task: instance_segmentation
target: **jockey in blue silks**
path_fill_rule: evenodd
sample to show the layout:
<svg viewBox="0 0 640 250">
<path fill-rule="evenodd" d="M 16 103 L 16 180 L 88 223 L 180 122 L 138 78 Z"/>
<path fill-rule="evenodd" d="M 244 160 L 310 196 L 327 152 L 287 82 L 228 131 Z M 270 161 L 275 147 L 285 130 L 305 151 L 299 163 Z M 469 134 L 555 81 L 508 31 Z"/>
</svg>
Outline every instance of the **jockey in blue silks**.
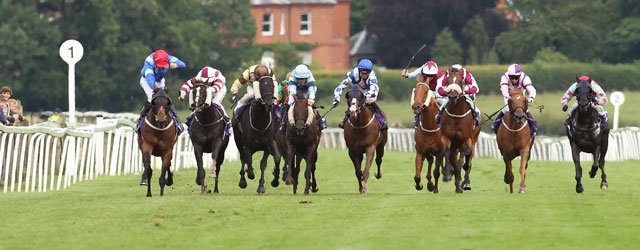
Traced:
<svg viewBox="0 0 640 250">
<path fill-rule="evenodd" d="M 308 106 L 313 106 L 315 102 L 316 93 L 317 89 L 315 78 L 310 70 L 307 65 L 301 64 L 295 67 L 291 74 L 290 78 L 288 79 L 287 86 L 289 93 L 288 101 L 283 114 L 287 114 L 289 109 L 295 102 L 295 97 L 298 92 L 302 93 L 307 99 Z M 325 119 L 320 116 L 318 112 L 314 112 L 316 116 L 316 120 L 320 123 L 320 128 L 321 130 L 327 127 Z M 283 125 L 286 124 L 287 120 L 283 118 Z M 283 132 L 285 126 L 282 126 Z"/>
<path fill-rule="evenodd" d="M 146 57 L 144 64 L 140 72 L 141 72 L 140 84 L 147 97 L 147 104 L 142 108 L 139 121 L 137 124 L 136 131 L 139 131 L 140 125 L 151 108 L 151 104 L 154 86 L 158 88 L 165 88 L 165 78 L 168 74 L 170 69 L 181 68 L 185 68 L 186 64 L 176 57 L 169 55 L 165 50 L 157 50 Z M 171 109 L 170 114 L 174 120 L 178 129 L 178 134 L 183 131 L 182 123 L 179 120 L 177 114 L 173 105 L 171 103 L 170 107 Z"/>
<path fill-rule="evenodd" d="M 334 89 L 334 98 L 332 107 L 336 107 L 339 103 L 341 94 L 344 88 L 345 88 L 350 84 L 358 84 L 363 83 L 365 92 L 366 100 L 365 102 L 372 108 L 374 113 L 379 117 L 382 118 L 380 122 L 382 123 L 381 130 L 385 130 L 388 129 L 386 119 L 376 102 L 379 90 L 377 77 L 375 71 L 373 71 L 373 62 L 370 60 L 365 58 L 360 60 L 357 67 L 347 73 L 345 79 Z M 338 126 L 344 129 L 344 124 L 349 117 L 350 112 L 347 110 L 343 119 Z"/>
</svg>

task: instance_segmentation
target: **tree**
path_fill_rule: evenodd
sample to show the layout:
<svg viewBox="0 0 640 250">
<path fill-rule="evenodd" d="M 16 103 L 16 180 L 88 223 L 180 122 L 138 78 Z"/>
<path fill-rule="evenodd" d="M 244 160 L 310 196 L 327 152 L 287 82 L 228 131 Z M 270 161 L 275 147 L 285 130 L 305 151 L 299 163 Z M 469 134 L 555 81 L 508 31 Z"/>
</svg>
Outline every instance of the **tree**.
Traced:
<svg viewBox="0 0 640 250">
<path fill-rule="evenodd" d="M 489 38 L 484 28 L 484 23 L 480 16 L 476 16 L 468 21 L 463 28 L 463 36 L 468 43 L 467 52 L 467 64 L 480 64 L 485 62 L 488 53 L 490 49 Z"/>
<path fill-rule="evenodd" d="M 460 43 L 455 40 L 451 31 L 446 27 L 441 33 L 439 33 L 435 40 L 433 48 L 433 58 L 442 66 L 447 65 L 458 64 L 462 63 L 462 54 L 463 52 Z"/>
<path fill-rule="evenodd" d="M 371 8 L 370 0 L 352 0 L 350 3 L 350 35 L 354 35 L 364 29 L 368 16 L 369 12 Z"/>
</svg>

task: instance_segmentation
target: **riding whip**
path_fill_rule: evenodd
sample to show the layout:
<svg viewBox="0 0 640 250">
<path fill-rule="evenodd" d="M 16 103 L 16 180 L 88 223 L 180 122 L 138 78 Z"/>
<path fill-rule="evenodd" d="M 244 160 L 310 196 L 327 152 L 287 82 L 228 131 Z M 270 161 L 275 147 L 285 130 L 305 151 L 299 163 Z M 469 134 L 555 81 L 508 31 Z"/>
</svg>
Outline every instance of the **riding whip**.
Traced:
<svg viewBox="0 0 640 250">
<path fill-rule="evenodd" d="M 413 55 L 408 63 L 404 69 L 408 69 L 409 66 L 414 59 L 417 54 L 423 49 L 426 47 L 426 44 L 423 44 Z"/>
<path fill-rule="evenodd" d="M 329 113 L 329 112 L 335 108 L 335 106 L 333 106 L 326 112 L 325 113 L 325 114 L 320 117 L 323 118 Z"/>
<path fill-rule="evenodd" d="M 482 124 L 488 121 L 493 120 L 493 116 L 494 116 L 498 113 L 502 111 L 503 108 L 507 106 L 507 104 L 506 104 L 503 106 L 495 112 L 493 114 L 489 115 L 485 114 L 487 113 L 482 113 L 488 118 L 480 123 Z"/>
</svg>

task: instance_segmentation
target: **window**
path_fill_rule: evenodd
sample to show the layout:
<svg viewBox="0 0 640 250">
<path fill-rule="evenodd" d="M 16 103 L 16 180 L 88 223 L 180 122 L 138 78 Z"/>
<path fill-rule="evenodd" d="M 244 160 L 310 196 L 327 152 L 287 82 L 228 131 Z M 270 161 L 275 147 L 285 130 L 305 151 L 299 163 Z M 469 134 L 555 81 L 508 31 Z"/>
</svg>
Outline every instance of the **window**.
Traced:
<svg viewBox="0 0 640 250">
<path fill-rule="evenodd" d="M 311 34 L 312 30 L 311 27 L 311 13 L 306 12 L 302 12 L 304 13 L 301 13 L 301 19 L 300 34 L 304 35 L 308 35 Z"/>
<path fill-rule="evenodd" d="M 272 13 L 268 13 L 268 12 L 263 14 L 262 27 L 262 35 L 265 36 L 269 36 L 273 35 L 273 17 Z"/>
<path fill-rule="evenodd" d="M 311 65 L 312 63 L 312 55 L 310 51 L 300 51 L 298 53 L 301 58 L 302 63 L 307 65 Z"/>
<path fill-rule="evenodd" d="M 283 36 L 285 35 L 285 16 L 284 12 L 281 13 L 280 28 L 280 35 Z"/>
</svg>

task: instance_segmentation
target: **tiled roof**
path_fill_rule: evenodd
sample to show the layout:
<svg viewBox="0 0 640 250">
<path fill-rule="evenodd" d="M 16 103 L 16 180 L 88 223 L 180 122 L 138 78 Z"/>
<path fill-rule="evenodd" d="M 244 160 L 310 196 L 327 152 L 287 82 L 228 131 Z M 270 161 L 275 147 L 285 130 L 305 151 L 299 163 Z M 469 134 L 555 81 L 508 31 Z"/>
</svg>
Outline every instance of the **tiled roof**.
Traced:
<svg viewBox="0 0 640 250">
<path fill-rule="evenodd" d="M 349 52 L 350 56 L 359 55 L 367 55 L 376 53 L 374 44 L 377 38 L 378 37 L 368 32 L 367 32 L 366 28 L 361 31 L 357 33 L 350 37 L 350 41 L 351 47 Z"/>
<path fill-rule="evenodd" d="M 251 5 L 280 5 L 299 4 L 337 4 L 337 0 L 251 0 Z"/>
</svg>

